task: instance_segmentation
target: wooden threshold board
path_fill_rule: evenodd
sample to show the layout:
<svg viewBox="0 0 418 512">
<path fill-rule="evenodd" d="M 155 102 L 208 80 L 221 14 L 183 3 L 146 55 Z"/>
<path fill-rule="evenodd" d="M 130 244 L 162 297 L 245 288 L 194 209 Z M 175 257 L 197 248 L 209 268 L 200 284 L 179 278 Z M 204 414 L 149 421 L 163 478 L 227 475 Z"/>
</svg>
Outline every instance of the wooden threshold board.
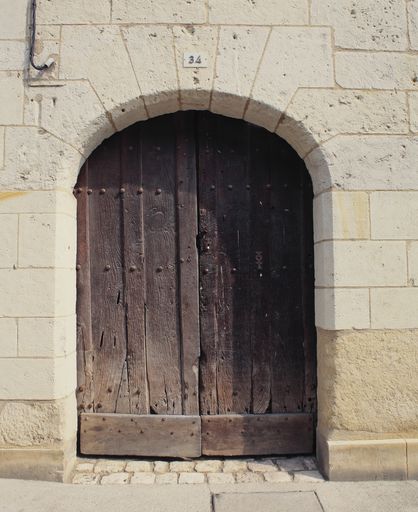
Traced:
<svg viewBox="0 0 418 512">
<path fill-rule="evenodd" d="M 303 454 L 313 452 L 314 446 L 313 414 L 298 414 L 235 415 L 224 415 L 202 416 L 202 454 L 212 456 L 271 455 Z"/>
<path fill-rule="evenodd" d="M 199 457 L 201 453 L 201 420 L 199 416 L 152 415 L 111 414 L 84 413 L 80 414 L 80 450 L 82 454 L 89 455 L 142 456 L 175 457 Z"/>
</svg>

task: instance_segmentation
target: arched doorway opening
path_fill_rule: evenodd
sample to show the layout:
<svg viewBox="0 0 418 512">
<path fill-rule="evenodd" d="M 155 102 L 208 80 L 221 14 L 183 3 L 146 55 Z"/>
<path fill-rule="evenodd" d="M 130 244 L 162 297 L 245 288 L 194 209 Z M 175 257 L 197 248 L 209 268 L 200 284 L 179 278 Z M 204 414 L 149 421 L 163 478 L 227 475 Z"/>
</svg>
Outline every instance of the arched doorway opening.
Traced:
<svg viewBox="0 0 418 512">
<path fill-rule="evenodd" d="M 77 309 L 78 319 L 78 404 L 80 413 L 79 446 L 82 454 L 139 456 L 196 457 L 203 455 L 250 455 L 312 453 L 316 418 L 316 344 L 313 305 L 314 285 L 312 207 L 312 185 L 304 163 L 285 141 L 257 126 L 205 112 L 179 112 L 135 124 L 103 142 L 83 165 L 75 191 L 78 203 Z"/>
</svg>

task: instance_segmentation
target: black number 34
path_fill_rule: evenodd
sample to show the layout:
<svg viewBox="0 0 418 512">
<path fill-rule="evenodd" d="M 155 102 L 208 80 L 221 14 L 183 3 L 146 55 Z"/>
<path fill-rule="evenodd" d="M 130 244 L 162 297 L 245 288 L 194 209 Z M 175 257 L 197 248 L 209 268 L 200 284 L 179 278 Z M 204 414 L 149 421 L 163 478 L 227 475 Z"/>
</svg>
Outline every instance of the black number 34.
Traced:
<svg viewBox="0 0 418 512">
<path fill-rule="evenodd" d="M 189 64 L 201 64 L 202 62 L 201 56 L 200 55 L 194 56 L 195 55 L 190 55 L 189 58 Z"/>
</svg>

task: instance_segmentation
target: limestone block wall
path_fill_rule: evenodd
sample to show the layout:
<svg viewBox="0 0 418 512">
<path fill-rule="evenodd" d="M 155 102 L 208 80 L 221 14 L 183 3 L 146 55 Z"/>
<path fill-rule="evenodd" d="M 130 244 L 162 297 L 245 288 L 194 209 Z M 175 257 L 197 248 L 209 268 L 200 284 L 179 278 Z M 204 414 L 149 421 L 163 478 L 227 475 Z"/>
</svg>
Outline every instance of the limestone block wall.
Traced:
<svg viewBox="0 0 418 512">
<path fill-rule="evenodd" d="M 418 0 L 87 0 L 38 0 L 36 59 L 40 64 L 51 56 L 56 62 L 47 72 L 37 72 L 28 66 L 28 0 L 0 0 L 0 307 L 0 475 L 65 479 L 75 455 L 76 424 L 75 391 L 75 282 L 76 216 L 72 189 L 83 161 L 103 139 L 137 121 L 182 109 L 205 109 L 258 124 L 286 139 L 306 161 L 315 189 L 316 324 L 318 328 L 318 453 L 324 471 L 332 478 L 412 478 L 418 476 L 418 221 Z M 183 53 L 193 51 L 207 54 L 207 68 L 183 68 Z"/>
</svg>

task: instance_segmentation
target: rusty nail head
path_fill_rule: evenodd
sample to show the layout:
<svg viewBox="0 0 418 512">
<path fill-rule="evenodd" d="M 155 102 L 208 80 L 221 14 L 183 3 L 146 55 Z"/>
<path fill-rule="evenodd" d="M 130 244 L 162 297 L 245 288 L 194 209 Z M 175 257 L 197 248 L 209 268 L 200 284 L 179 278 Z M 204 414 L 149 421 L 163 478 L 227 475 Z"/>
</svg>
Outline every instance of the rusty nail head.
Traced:
<svg viewBox="0 0 418 512">
<path fill-rule="evenodd" d="M 106 189 L 105 188 L 101 188 L 100 190 L 100 194 L 102 194 L 102 195 L 106 193 Z"/>
<path fill-rule="evenodd" d="M 78 272 L 81 268 L 81 265 L 79 264 L 76 265 L 76 269 Z"/>
<path fill-rule="evenodd" d="M 89 195 L 92 194 L 93 190 L 92 192 L 92 189 L 88 189 L 87 192 Z"/>
<path fill-rule="evenodd" d="M 80 385 L 78 389 L 79 392 L 83 392 L 84 390 L 84 386 Z"/>
<path fill-rule="evenodd" d="M 142 187 L 140 187 L 137 192 L 139 193 L 137 194 L 142 194 L 144 190 Z"/>
<path fill-rule="evenodd" d="M 162 272 L 163 271 L 163 267 L 162 266 L 158 266 L 160 267 L 157 267 L 157 272 Z"/>
<path fill-rule="evenodd" d="M 233 189 L 233 186 L 232 185 L 228 185 L 228 189 L 231 190 Z"/>
<path fill-rule="evenodd" d="M 133 265 L 130 267 L 130 271 L 133 272 L 137 270 L 137 267 L 134 265 Z"/>
<path fill-rule="evenodd" d="M 250 190 L 251 186 L 249 184 L 246 186 L 247 190 Z"/>
<path fill-rule="evenodd" d="M 106 265 L 105 268 L 106 271 L 109 271 L 111 267 L 109 266 L 111 265 Z"/>
<path fill-rule="evenodd" d="M 180 258 L 180 263 L 184 263 L 185 259 L 184 261 L 184 258 Z"/>
<path fill-rule="evenodd" d="M 102 404 L 100 403 L 99 403 L 96 405 L 97 409 L 102 408 Z"/>
<path fill-rule="evenodd" d="M 207 268 L 206 267 L 203 271 L 204 274 L 208 274 L 209 273 L 209 269 Z"/>
<path fill-rule="evenodd" d="M 110 387 L 108 387 L 107 390 L 110 394 L 112 392 L 112 388 Z"/>
<path fill-rule="evenodd" d="M 77 192 L 80 193 L 84 190 L 80 187 L 78 187 Z"/>
<path fill-rule="evenodd" d="M 216 186 L 215 188 L 215 185 L 213 185 L 209 188 L 212 190 L 215 190 Z"/>
<path fill-rule="evenodd" d="M 237 272 L 237 268 L 233 267 L 235 268 L 232 268 L 232 273 L 236 273 Z"/>
<path fill-rule="evenodd" d="M 124 190 L 126 189 L 122 187 L 121 189 L 120 187 L 120 193 L 123 194 L 124 194 L 126 190 Z"/>
<path fill-rule="evenodd" d="M 161 188 L 157 188 L 156 190 L 156 194 L 159 195 L 162 193 L 162 189 Z"/>
<path fill-rule="evenodd" d="M 91 409 L 93 406 L 92 402 L 91 404 L 90 402 L 87 407 L 89 409 Z"/>
</svg>

